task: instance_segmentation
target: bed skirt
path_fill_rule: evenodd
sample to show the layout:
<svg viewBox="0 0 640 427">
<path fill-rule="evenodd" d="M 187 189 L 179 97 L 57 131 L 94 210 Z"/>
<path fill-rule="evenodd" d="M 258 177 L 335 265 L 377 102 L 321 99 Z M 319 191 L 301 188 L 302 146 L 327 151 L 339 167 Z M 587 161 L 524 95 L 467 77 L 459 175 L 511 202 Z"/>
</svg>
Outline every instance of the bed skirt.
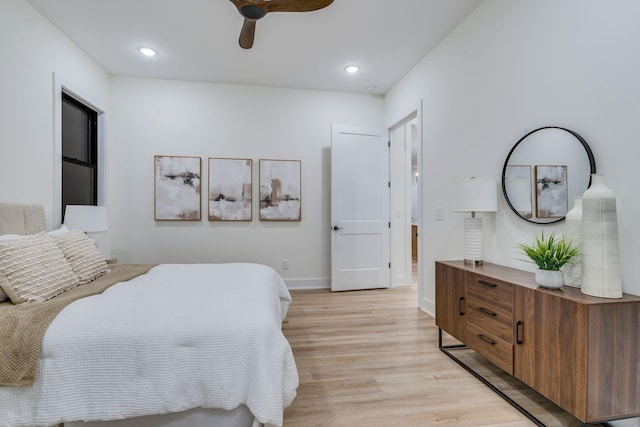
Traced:
<svg viewBox="0 0 640 427">
<path fill-rule="evenodd" d="M 159 415 L 144 416 L 119 420 L 86 422 L 72 422 L 64 423 L 64 427 L 261 427 L 263 425 L 257 421 L 245 405 L 242 405 L 235 409 L 230 411 L 219 409 L 196 408 L 182 412 Z"/>
</svg>

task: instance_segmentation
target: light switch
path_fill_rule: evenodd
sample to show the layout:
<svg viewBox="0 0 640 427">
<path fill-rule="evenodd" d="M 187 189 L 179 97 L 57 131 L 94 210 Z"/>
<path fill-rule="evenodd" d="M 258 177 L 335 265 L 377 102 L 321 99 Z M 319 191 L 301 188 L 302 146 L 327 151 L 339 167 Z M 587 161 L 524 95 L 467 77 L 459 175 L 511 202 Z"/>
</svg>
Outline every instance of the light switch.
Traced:
<svg viewBox="0 0 640 427">
<path fill-rule="evenodd" d="M 444 208 L 442 207 L 437 207 L 435 210 L 435 219 L 439 221 L 443 221 L 444 219 Z"/>
</svg>

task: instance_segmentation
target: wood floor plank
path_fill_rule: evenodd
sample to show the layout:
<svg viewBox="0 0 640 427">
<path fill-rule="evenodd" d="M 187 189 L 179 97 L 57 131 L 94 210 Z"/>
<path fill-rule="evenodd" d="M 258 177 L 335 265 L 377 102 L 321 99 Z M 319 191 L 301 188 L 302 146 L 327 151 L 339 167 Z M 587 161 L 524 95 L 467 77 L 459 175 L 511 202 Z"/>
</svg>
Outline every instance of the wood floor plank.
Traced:
<svg viewBox="0 0 640 427">
<path fill-rule="evenodd" d="M 284 427 L 335 426 L 463 426 L 528 427 L 534 424 L 454 362 L 438 349 L 438 335 L 434 319 L 417 308 L 417 294 L 415 286 L 387 289 L 332 293 L 328 290 L 292 290 L 293 302 L 282 328 L 292 346 L 300 377 L 300 385 L 296 399 L 285 411 Z"/>
</svg>

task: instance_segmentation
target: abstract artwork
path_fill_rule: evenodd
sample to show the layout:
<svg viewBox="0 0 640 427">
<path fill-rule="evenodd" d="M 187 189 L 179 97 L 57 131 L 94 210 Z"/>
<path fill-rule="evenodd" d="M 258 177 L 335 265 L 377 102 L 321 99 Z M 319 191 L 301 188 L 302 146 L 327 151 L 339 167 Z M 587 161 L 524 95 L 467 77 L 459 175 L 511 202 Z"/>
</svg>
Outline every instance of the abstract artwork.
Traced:
<svg viewBox="0 0 640 427">
<path fill-rule="evenodd" d="M 171 156 L 159 156 L 154 156 L 155 168 L 155 221 L 168 220 L 199 221 L 201 217 L 201 200 L 200 196 L 201 180 L 201 157 Z"/>
<path fill-rule="evenodd" d="M 262 221 L 301 221 L 301 161 L 297 160 L 274 160 L 262 159 L 259 161 L 260 177 L 260 182 L 259 195 L 260 199 L 259 218 Z"/>
<path fill-rule="evenodd" d="M 532 194 L 531 171 L 531 166 L 527 165 L 508 165 L 505 170 L 505 186 L 506 194 L 508 194 L 509 200 L 515 210 L 519 212 L 522 217 L 527 218 L 531 218 L 533 213 L 532 206 Z"/>
<path fill-rule="evenodd" d="M 553 218 L 564 217 L 568 211 L 567 186 L 567 165 L 535 165 L 535 171 L 536 193 L 536 201 L 537 217 L 542 218 Z"/>
<path fill-rule="evenodd" d="M 209 158 L 209 184 L 208 207 L 208 217 L 210 221 L 252 221 L 252 159 Z"/>
</svg>

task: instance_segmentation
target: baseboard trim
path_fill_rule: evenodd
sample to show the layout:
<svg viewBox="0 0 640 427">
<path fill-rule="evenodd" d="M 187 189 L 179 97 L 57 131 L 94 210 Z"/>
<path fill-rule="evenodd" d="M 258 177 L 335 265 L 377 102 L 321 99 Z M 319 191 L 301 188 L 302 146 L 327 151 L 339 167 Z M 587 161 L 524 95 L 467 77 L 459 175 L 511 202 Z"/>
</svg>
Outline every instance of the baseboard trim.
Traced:
<svg viewBox="0 0 640 427">
<path fill-rule="evenodd" d="M 288 279 L 284 280 L 286 285 L 288 289 L 292 290 L 313 289 L 330 289 L 330 278 L 311 278 L 309 279 Z"/>
</svg>

